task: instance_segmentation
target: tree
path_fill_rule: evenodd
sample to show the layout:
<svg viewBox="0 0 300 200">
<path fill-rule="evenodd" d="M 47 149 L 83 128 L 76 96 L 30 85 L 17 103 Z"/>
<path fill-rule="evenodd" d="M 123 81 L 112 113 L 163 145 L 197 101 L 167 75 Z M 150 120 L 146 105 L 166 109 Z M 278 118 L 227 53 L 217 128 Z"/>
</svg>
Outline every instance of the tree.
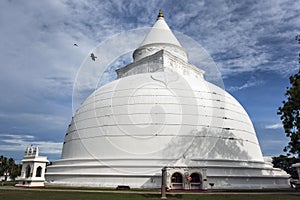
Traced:
<svg viewBox="0 0 300 200">
<path fill-rule="evenodd" d="M 1 166 L 0 171 L 0 175 L 3 176 L 5 171 L 7 170 L 7 158 L 2 155 L 1 154 L 0 161 Z"/>
<path fill-rule="evenodd" d="M 0 158 L 0 176 L 5 176 L 5 182 L 7 179 L 9 175 L 12 180 L 13 180 L 20 174 L 21 170 L 21 165 L 19 165 L 15 164 L 15 162 L 13 158 L 8 158 L 1 155 Z"/>
<path fill-rule="evenodd" d="M 295 179 L 298 179 L 298 175 L 295 168 L 291 167 L 294 163 L 300 162 L 300 70 L 294 75 L 290 76 L 289 80 L 291 85 L 287 90 L 285 94 L 286 100 L 282 101 L 283 105 L 279 107 L 277 113 L 282 121 L 284 129 L 286 136 L 290 138 L 288 145 L 284 148 L 284 152 L 287 152 L 287 156 L 281 155 L 278 157 L 274 157 L 272 162 L 274 166 L 283 169 Z M 300 45 L 300 35 L 295 37 Z M 300 65 L 300 52 L 299 54 L 298 60 Z M 297 158 L 294 157 L 296 154 Z"/>
<path fill-rule="evenodd" d="M 296 169 L 292 167 L 292 164 L 294 164 L 298 162 L 300 162 L 300 158 L 290 157 L 283 155 L 281 155 L 277 157 L 273 157 L 273 161 L 272 162 L 274 166 L 274 167 L 283 169 L 285 171 L 289 174 L 290 174 L 293 179 L 298 179 L 298 175 Z"/>
<path fill-rule="evenodd" d="M 21 171 L 22 165 L 20 164 L 15 164 L 11 172 L 10 177 L 12 180 L 15 180 L 16 177 L 20 175 L 21 175 Z"/>
<path fill-rule="evenodd" d="M 300 158 L 300 70 L 294 75 L 293 75 L 289 78 L 291 86 L 287 88 L 285 95 L 287 99 L 282 102 L 283 104 L 282 106 L 278 108 L 278 112 L 277 113 L 282 121 L 286 136 L 290 138 L 288 145 L 284 148 L 284 152 L 288 152 L 288 155 L 293 154 Z M 300 44 L 300 37 L 296 37 L 296 39 Z M 299 64 L 300 62 L 300 53 L 299 55 Z"/>
<path fill-rule="evenodd" d="M 280 118 L 282 121 L 286 136 L 290 138 L 290 140 L 288 144 L 284 149 L 284 151 L 292 154 L 296 154 L 299 159 L 300 155 L 300 69 L 299 72 L 296 74 L 290 77 L 290 81 L 291 87 L 287 89 L 285 95 L 287 98 L 287 100 L 282 102 L 283 106 L 278 108 L 278 113 L 281 117 Z"/>
</svg>

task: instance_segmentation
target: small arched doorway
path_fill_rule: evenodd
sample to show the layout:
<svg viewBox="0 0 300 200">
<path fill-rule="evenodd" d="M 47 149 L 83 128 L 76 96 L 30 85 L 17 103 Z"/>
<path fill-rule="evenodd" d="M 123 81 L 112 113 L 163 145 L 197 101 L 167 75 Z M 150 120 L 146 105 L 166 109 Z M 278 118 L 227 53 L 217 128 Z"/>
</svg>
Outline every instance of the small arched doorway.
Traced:
<svg viewBox="0 0 300 200">
<path fill-rule="evenodd" d="M 179 189 L 183 189 L 183 177 L 181 173 L 177 172 L 173 173 L 171 177 L 172 189 L 179 190 Z"/>
<path fill-rule="evenodd" d="M 31 169 L 30 165 L 27 165 L 26 167 L 25 176 L 26 178 L 30 177 L 31 173 Z"/>
<path fill-rule="evenodd" d="M 41 177 L 42 173 L 42 168 L 40 165 L 36 170 L 36 177 Z"/>
<path fill-rule="evenodd" d="M 198 190 L 202 188 L 202 179 L 200 174 L 198 173 L 193 173 L 190 175 L 191 179 L 190 184 L 190 188 L 193 190 Z"/>
</svg>

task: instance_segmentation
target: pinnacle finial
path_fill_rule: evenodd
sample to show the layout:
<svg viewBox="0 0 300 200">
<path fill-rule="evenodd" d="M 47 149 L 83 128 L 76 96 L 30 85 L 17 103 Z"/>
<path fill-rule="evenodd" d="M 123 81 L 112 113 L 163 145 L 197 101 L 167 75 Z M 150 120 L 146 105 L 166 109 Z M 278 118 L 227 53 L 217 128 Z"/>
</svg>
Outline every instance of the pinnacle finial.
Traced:
<svg viewBox="0 0 300 200">
<path fill-rule="evenodd" d="M 163 18 L 164 17 L 163 14 L 162 10 L 160 8 L 159 13 L 157 17 L 157 19 L 161 17 Z"/>
</svg>

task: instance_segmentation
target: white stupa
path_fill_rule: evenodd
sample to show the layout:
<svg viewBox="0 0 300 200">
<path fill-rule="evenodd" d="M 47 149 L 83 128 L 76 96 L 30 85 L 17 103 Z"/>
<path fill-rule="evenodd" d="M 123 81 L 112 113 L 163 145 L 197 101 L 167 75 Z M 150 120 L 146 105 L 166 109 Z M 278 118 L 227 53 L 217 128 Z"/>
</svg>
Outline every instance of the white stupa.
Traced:
<svg viewBox="0 0 300 200">
<path fill-rule="evenodd" d="M 135 188 L 159 188 L 161 184 L 161 169 L 166 166 L 167 172 L 167 186 L 174 189 L 204 189 L 212 187 L 216 189 L 249 188 L 281 188 L 288 187 L 288 175 L 279 169 L 273 168 L 271 163 L 264 160 L 252 123 L 246 112 L 236 99 L 222 89 L 204 80 L 204 71 L 188 63 L 187 53 L 176 38 L 166 23 L 161 11 L 155 24 L 140 46 L 134 51 L 133 56 L 134 61 L 130 64 L 117 70 L 118 78 L 98 89 L 85 100 L 73 117 L 66 134 L 62 152 L 62 158 L 47 168 L 46 179 L 49 184 L 56 185 L 105 187 L 116 187 L 121 184 Z"/>
</svg>

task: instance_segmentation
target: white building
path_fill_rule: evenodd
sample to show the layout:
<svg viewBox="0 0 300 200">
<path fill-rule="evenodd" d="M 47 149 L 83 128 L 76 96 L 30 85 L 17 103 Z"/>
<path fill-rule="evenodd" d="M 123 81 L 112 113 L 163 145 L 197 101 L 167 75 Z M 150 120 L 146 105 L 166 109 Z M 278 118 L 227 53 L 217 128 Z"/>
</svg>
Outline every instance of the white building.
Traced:
<svg viewBox="0 0 300 200">
<path fill-rule="evenodd" d="M 216 189 L 249 188 L 283 188 L 288 187 L 288 176 L 284 171 L 272 167 L 271 163 L 264 160 L 252 123 L 246 112 L 236 99 L 222 89 L 204 80 L 204 71 L 188 63 L 188 54 L 169 28 L 160 12 L 155 24 L 140 46 L 134 51 L 133 56 L 134 61 L 130 64 L 117 70 L 118 78 L 98 89 L 85 100 L 73 117 L 65 138 L 61 159 L 47 168 L 46 178 L 49 184 L 56 185 L 105 187 L 116 187 L 121 184 L 136 188 L 159 188 L 161 184 L 161 169 L 167 166 L 167 186 L 174 189 L 204 189 L 212 187 Z"/>
<path fill-rule="evenodd" d="M 46 164 L 50 161 L 48 161 L 46 156 L 39 156 L 39 151 L 38 147 L 33 147 L 32 145 L 28 147 L 27 147 L 25 151 L 23 161 L 22 159 L 22 163 L 21 176 L 16 177 L 16 181 L 18 181 L 18 185 L 17 183 L 16 186 L 27 187 L 44 187 Z"/>
</svg>

